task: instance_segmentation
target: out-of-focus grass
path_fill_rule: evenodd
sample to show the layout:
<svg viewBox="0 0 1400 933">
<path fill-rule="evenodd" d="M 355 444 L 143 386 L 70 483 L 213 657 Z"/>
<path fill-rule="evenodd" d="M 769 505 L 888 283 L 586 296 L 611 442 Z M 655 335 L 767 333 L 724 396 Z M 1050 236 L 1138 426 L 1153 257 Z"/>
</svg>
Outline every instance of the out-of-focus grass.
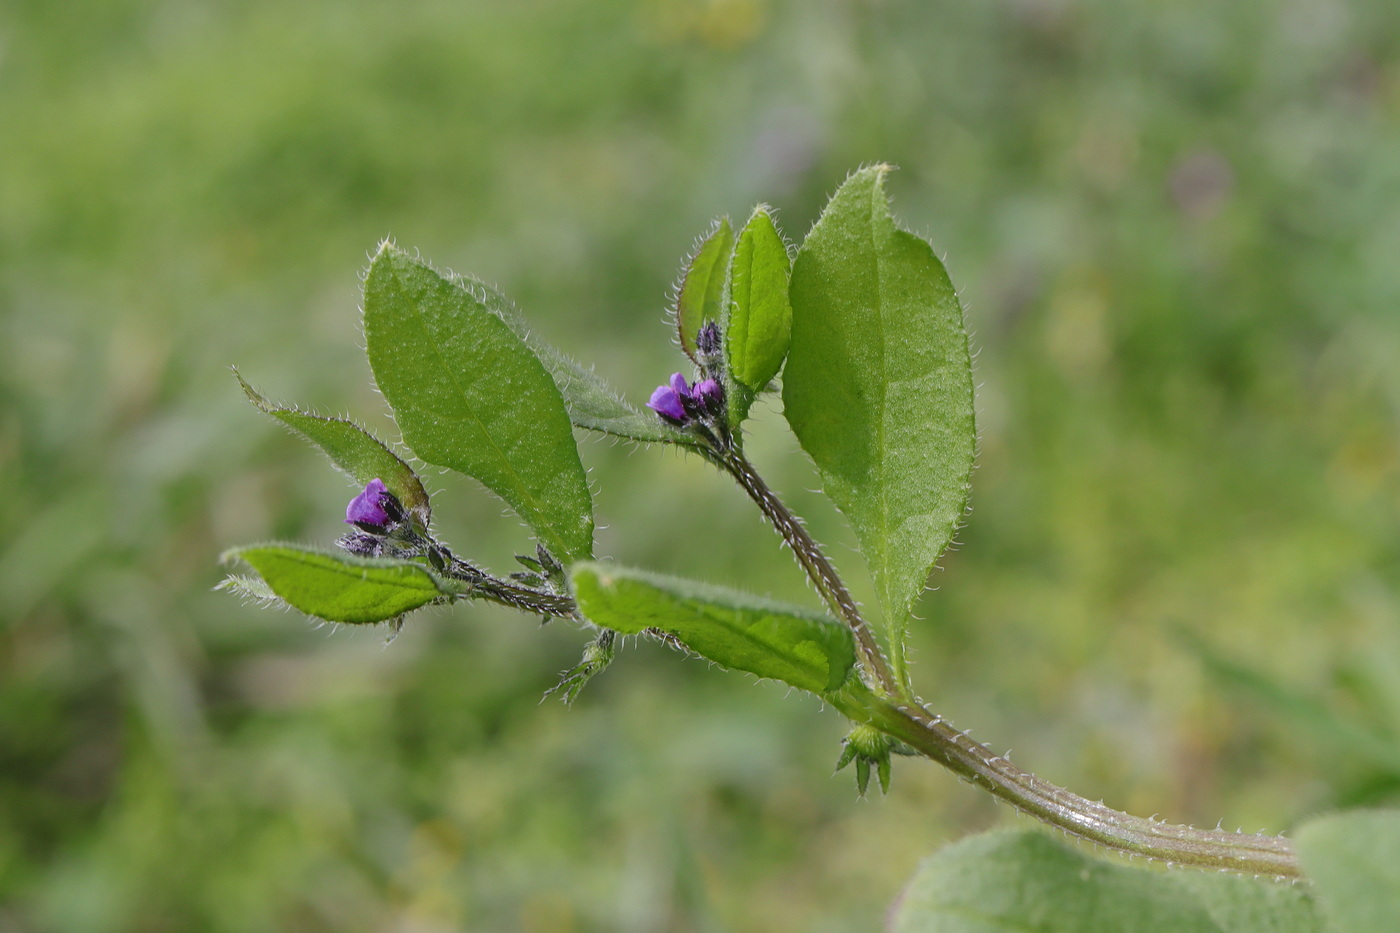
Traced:
<svg viewBox="0 0 1400 933">
<path fill-rule="evenodd" d="M 1400 731 L 1400 8 L 1389 2 L 867 2 L 208 3 L 14 1 L 0 8 L 0 474 L 6 504 L 0 554 L 0 930 L 867 930 L 918 858 L 955 836 L 1012 818 L 928 764 L 903 762 L 891 798 L 861 803 L 831 770 L 842 728 L 828 710 L 648 646 L 629 651 L 569 709 L 537 699 L 583 644 L 580 632 L 476 608 L 423 616 L 386 649 L 377 630 L 324 630 L 211 593 L 222 547 L 269 537 L 329 541 L 349 490 L 316 456 L 248 409 L 224 367 L 233 362 L 270 395 L 354 413 L 390 433 L 358 348 L 356 272 L 383 235 L 501 284 L 544 333 L 639 398 L 679 363 L 661 316 L 678 258 L 712 215 L 770 200 L 798 239 L 845 171 L 865 160 L 895 161 L 896 211 L 947 255 L 979 347 L 981 461 L 969 523 L 925 604 L 914 671 L 930 703 L 1043 775 L 1121 806 L 1185 821 L 1280 829 L 1333 801 L 1388 800 L 1397 783 L 1381 747 Z M 600 553 L 810 603 L 814 600 L 768 530 L 724 482 L 677 455 L 586 442 L 603 525 Z M 750 446 L 865 593 L 860 561 L 773 411 L 762 411 Z M 461 550 L 504 568 L 524 533 L 469 482 L 434 476 L 443 530 Z M 1329 717 L 1366 742 L 1326 741 Z"/>
</svg>

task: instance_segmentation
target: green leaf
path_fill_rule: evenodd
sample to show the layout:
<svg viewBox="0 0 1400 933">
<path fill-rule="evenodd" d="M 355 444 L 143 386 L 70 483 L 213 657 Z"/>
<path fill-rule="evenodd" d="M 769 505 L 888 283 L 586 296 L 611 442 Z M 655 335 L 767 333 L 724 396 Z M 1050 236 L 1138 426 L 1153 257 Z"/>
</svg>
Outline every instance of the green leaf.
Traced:
<svg viewBox="0 0 1400 933">
<path fill-rule="evenodd" d="M 787 353 L 791 337 L 792 314 L 788 291 L 791 263 L 786 246 L 766 206 L 759 206 L 739 236 L 730 266 L 730 298 L 724 330 L 730 387 L 730 423 L 736 427 L 743 421 L 755 395 L 763 390 L 777 374 Z"/>
<path fill-rule="evenodd" d="M 474 283 L 451 280 L 386 242 L 374 258 L 365 283 L 364 308 L 367 351 L 377 384 L 393 409 L 406 443 L 425 461 L 472 476 L 507 502 L 533 529 L 541 542 L 564 561 L 591 557 L 593 528 L 591 497 L 562 396 L 552 377 L 534 353 L 488 305 L 493 297 Z"/>
<path fill-rule="evenodd" d="M 321 416 L 295 408 L 274 405 L 255 390 L 235 368 L 234 373 L 248 398 L 255 406 L 315 444 L 327 455 L 334 465 L 363 487 L 376 478 L 381 479 L 389 491 L 426 527 L 431 517 L 429 497 L 416 473 L 385 445 L 362 428 L 348 420 Z"/>
<path fill-rule="evenodd" d="M 973 388 L 968 342 L 957 297 L 942 265 L 927 242 L 895 226 L 883 185 L 888 166 L 876 166 L 854 173 L 835 194 L 797 254 L 791 280 L 792 342 L 784 374 L 784 409 L 792 429 L 822 475 L 827 494 L 850 519 L 875 580 L 897 668 L 902 673 L 903 637 L 910 609 L 965 511 L 975 447 Z"/>
<path fill-rule="evenodd" d="M 1238 876 L 1210 875 L 1205 882 L 1196 873 L 1164 874 L 1116 864 L 1092 857 L 1037 832 L 998 832 L 972 837 L 948 847 L 923 862 L 891 912 L 890 929 L 894 933 L 992 933 L 1019 931 L 1058 933 L 1317 933 L 1320 929 L 1313 907 L 1301 890 Z"/>
<path fill-rule="evenodd" d="M 1247 878 L 1231 873 L 1185 869 L 1168 876 L 1172 882 L 1195 896 L 1223 933 L 1324 933 L 1326 928 L 1315 902 L 1304 888 L 1290 883 Z"/>
<path fill-rule="evenodd" d="M 1303 825 L 1296 834 L 1296 847 L 1304 873 L 1312 880 L 1321 911 L 1333 933 L 1391 933 L 1400 927 L 1400 810 L 1354 811 L 1324 817 Z"/>
<path fill-rule="evenodd" d="M 671 635 L 695 652 L 723 666 L 775 679 L 818 694 L 837 690 L 846 682 L 855 660 L 853 641 L 849 631 L 826 617 L 734 591 L 607 564 L 581 563 L 570 568 L 575 597 L 583 615 L 595 624 L 631 635 L 655 628 Z"/>
<path fill-rule="evenodd" d="M 349 623 L 373 623 L 388 620 L 443 597 L 456 595 L 459 591 L 432 573 L 428 568 L 413 561 L 383 558 L 369 559 L 292 544 L 279 543 L 238 548 L 224 554 L 225 559 L 239 559 L 256 570 L 273 594 L 298 610 L 326 621 Z M 241 583 L 236 590 L 256 596 L 263 595 L 259 587 Z"/>
<path fill-rule="evenodd" d="M 696 337 L 701 326 L 708 320 L 720 321 L 723 310 L 724 290 L 733 241 L 733 231 L 727 218 L 719 218 L 701 240 L 687 263 L 677 292 L 676 317 L 678 336 L 683 350 L 693 361 L 697 361 Z"/>
</svg>

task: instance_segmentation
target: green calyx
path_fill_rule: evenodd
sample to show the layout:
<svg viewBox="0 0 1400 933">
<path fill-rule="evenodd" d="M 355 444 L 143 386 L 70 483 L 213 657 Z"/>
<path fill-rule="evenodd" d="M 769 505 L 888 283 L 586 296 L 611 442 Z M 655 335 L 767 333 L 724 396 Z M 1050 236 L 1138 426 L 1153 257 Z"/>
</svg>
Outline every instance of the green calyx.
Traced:
<svg viewBox="0 0 1400 933">
<path fill-rule="evenodd" d="M 843 750 L 834 770 L 840 771 L 853 762 L 855 763 L 857 788 L 861 796 L 865 796 L 868 787 L 872 766 L 875 768 L 883 795 L 888 793 L 891 777 L 891 755 L 899 751 L 899 742 L 869 724 L 855 725 L 843 740 Z"/>
</svg>

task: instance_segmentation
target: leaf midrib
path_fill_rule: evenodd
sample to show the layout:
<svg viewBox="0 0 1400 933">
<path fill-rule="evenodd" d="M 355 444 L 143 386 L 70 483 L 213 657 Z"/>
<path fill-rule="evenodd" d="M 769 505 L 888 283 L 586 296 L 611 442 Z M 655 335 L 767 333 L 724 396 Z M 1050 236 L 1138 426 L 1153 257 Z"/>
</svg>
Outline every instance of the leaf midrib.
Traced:
<svg viewBox="0 0 1400 933">
<path fill-rule="evenodd" d="M 793 650 L 790 654 L 782 648 L 795 649 L 798 644 L 809 642 L 818 643 L 823 655 L 827 654 L 827 647 L 813 638 L 805 637 L 798 641 L 785 646 L 775 646 L 752 635 L 751 630 L 764 616 L 757 616 L 748 623 L 742 622 L 743 610 L 738 610 L 732 615 L 718 613 L 708 606 L 691 602 L 689 607 L 699 615 L 720 624 L 733 635 L 769 655 L 780 659 L 819 680 L 814 666 L 804 664 L 801 658 Z M 786 618 L 807 623 L 807 620 L 789 614 Z M 828 678 L 831 659 L 827 656 Z M 771 615 L 769 617 L 777 619 L 783 616 Z"/>
<path fill-rule="evenodd" d="M 329 558 L 324 555 L 283 548 L 268 549 L 268 553 L 286 561 L 321 570 L 327 570 L 363 582 L 369 582 L 421 591 L 441 592 L 426 569 L 405 564 L 395 565 L 357 565 Z M 371 579 L 370 571 L 392 572 L 395 579 Z"/>
<path fill-rule="evenodd" d="M 889 575 L 888 545 L 890 540 L 889 525 L 890 506 L 888 496 L 890 484 L 886 482 L 885 444 L 886 440 L 886 417 L 889 383 L 888 374 L 884 298 L 884 275 L 885 267 L 877 239 L 876 226 L 882 215 L 888 213 L 888 204 L 878 175 L 871 189 L 869 236 L 877 284 L 874 312 L 878 322 L 878 339 L 879 399 L 876 426 L 876 461 L 880 524 L 881 571 L 877 575 L 883 596 L 884 610 L 889 617 L 886 624 L 897 627 L 898 621 L 892 617 L 897 607 L 893 604 Z"/>
</svg>

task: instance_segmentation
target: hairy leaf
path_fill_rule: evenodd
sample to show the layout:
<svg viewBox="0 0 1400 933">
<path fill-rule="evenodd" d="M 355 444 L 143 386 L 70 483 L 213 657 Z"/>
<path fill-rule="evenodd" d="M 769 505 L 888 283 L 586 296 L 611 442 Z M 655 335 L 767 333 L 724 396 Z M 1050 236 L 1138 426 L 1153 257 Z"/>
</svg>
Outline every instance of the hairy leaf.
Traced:
<svg viewBox="0 0 1400 933">
<path fill-rule="evenodd" d="M 406 443 L 424 460 L 474 477 L 506 501 L 534 530 L 540 541 L 566 561 L 591 557 L 593 526 L 591 497 L 562 396 L 548 370 L 504 320 L 489 308 L 490 294 L 472 283 L 451 280 L 386 242 L 374 259 L 365 283 L 364 308 L 367 351 L 377 383 L 393 409 Z"/>
<path fill-rule="evenodd" d="M 383 622 L 458 591 L 422 565 L 411 561 L 385 558 L 370 559 L 293 544 L 280 543 L 245 547 L 226 552 L 225 559 L 239 559 L 256 570 L 272 593 L 293 607 L 309 615 L 334 622 L 365 623 Z M 243 582 L 236 589 L 257 596 L 263 595 L 258 587 Z"/>
<path fill-rule="evenodd" d="M 967 337 L 958 300 L 941 262 L 926 241 L 898 228 L 891 217 L 883 183 L 888 166 L 877 166 L 856 172 L 838 189 L 797 254 L 791 280 L 792 340 L 784 375 L 784 408 L 791 427 L 823 477 L 826 492 L 851 521 L 875 581 L 897 665 L 902 668 L 902 640 L 912 601 L 919 595 L 936 560 L 948 544 L 966 506 L 975 445 L 972 377 Z"/>
<path fill-rule="evenodd" d="M 581 612 L 593 623 L 630 635 L 654 628 L 669 633 L 695 652 L 723 666 L 774 679 L 819 694 L 839 689 L 848 677 L 855 660 L 853 640 L 847 629 L 823 616 L 726 589 L 607 564 L 581 563 L 570 568 L 574 591 Z"/>
<path fill-rule="evenodd" d="M 1213 872 L 1185 869 L 1168 876 L 1175 884 L 1196 897 L 1223 933 L 1325 933 L 1326 927 L 1317 905 L 1305 888 L 1290 883 L 1243 877 L 1229 872 Z"/>
<path fill-rule="evenodd" d="M 1333 933 L 1391 933 L 1400 927 L 1400 810 L 1362 810 L 1327 816 L 1303 825 L 1296 834 L 1296 844 L 1301 865 L 1314 885 L 1321 911 Z"/>
<path fill-rule="evenodd" d="M 791 337 L 791 310 L 788 287 L 791 264 L 786 247 L 766 206 L 759 206 L 739 235 L 730 266 L 730 297 L 724 330 L 730 387 L 729 420 L 735 428 L 743 421 L 755 395 L 764 389 L 777 374 L 787 353 Z"/>
<path fill-rule="evenodd" d="M 676 318 L 679 339 L 683 350 L 693 361 L 697 360 L 696 337 L 702 325 L 707 321 L 720 321 L 722 314 L 726 276 L 734 239 L 733 231 L 727 218 L 720 218 L 702 239 L 687 264 L 677 293 Z"/>
<path fill-rule="evenodd" d="M 249 399 L 255 406 L 317 445 L 337 467 L 362 487 L 377 478 L 382 480 L 387 488 L 426 528 L 431 516 L 429 497 L 416 473 L 384 444 L 364 429 L 348 420 L 321 416 L 295 408 L 274 405 L 259 393 L 235 370 L 235 375 Z"/>
<path fill-rule="evenodd" d="M 997 933 L 1015 931 L 1104 933 L 1321 933 L 1311 901 L 1297 889 L 1237 876 L 1210 876 L 1206 882 L 1193 874 L 1165 874 L 1107 862 L 1036 832 L 996 832 L 973 837 L 947 847 L 922 863 L 890 914 L 891 933 Z"/>
</svg>

